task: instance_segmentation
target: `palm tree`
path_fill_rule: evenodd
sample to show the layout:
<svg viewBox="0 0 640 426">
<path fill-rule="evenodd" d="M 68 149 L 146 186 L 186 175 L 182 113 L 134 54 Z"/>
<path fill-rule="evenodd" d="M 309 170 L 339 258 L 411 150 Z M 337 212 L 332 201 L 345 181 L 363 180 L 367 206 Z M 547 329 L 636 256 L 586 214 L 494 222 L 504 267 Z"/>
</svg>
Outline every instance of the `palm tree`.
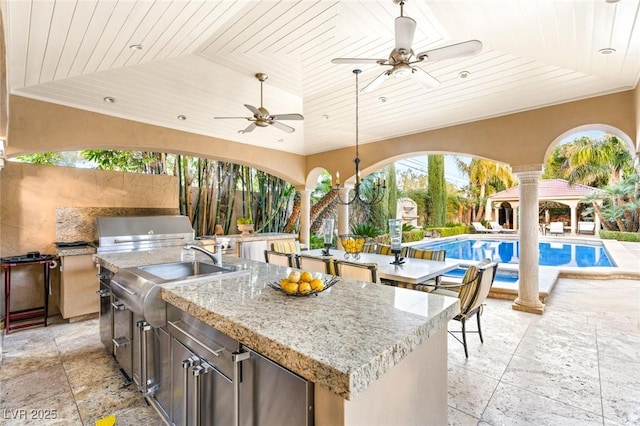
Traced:
<svg viewBox="0 0 640 426">
<path fill-rule="evenodd" d="M 569 143 L 558 146 L 554 151 L 547 163 L 549 171 L 545 173 L 545 177 L 559 177 L 567 180 L 571 183 L 578 183 L 586 185 L 599 187 L 620 182 L 625 171 L 629 172 L 632 162 L 631 155 L 624 142 L 612 135 L 608 135 L 601 139 L 592 139 L 588 137 L 582 137 Z"/>
<path fill-rule="evenodd" d="M 499 164 L 489 160 L 479 159 L 473 158 L 469 164 L 456 157 L 456 163 L 460 170 L 467 174 L 472 188 L 477 188 L 476 199 L 477 208 L 474 221 L 478 221 L 482 220 L 484 213 L 484 207 L 487 195 L 491 195 L 495 190 L 493 186 L 491 191 L 486 190 L 491 184 L 499 183 L 508 188 L 515 184 L 515 179 L 509 166 Z"/>
</svg>

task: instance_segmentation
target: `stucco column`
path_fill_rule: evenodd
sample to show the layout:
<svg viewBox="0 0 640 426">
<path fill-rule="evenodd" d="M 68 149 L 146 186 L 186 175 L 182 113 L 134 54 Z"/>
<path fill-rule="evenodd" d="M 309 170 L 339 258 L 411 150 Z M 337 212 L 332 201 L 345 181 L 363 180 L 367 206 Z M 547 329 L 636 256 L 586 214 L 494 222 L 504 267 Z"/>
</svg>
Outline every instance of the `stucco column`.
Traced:
<svg viewBox="0 0 640 426">
<path fill-rule="evenodd" d="M 599 231 L 601 227 L 601 223 L 600 218 L 598 214 L 594 212 L 593 217 L 594 215 L 594 219 L 595 231 L 594 235 L 597 236 L 599 235 Z M 600 204 L 599 202 L 598 204 Z"/>
<path fill-rule="evenodd" d="M 512 229 L 513 229 L 517 232 L 518 232 L 519 226 L 519 218 L 518 220 L 519 212 L 519 205 L 515 204 L 514 203 L 512 210 Z M 522 203 L 522 197 L 520 203 L 521 205 Z"/>
<path fill-rule="evenodd" d="M 573 204 L 573 202 L 570 206 L 570 231 L 571 235 L 576 235 L 577 221 L 577 203 Z"/>
<path fill-rule="evenodd" d="M 519 188 L 520 230 L 519 236 L 520 240 L 519 279 L 518 297 L 512 305 L 512 309 L 541 314 L 544 312 L 545 305 L 539 300 L 539 270 L 538 261 L 539 257 L 538 224 L 538 183 L 541 173 L 540 169 L 517 171 L 514 167 L 514 171 L 520 182 Z M 513 222 L 515 226 L 519 222 Z"/>
<path fill-rule="evenodd" d="M 305 245 L 308 247 L 310 239 L 310 218 L 311 206 L 310 197 L 312 190 L 304 187 L 299 188 L 295 188 L 299 191 L 301 199 L 300 208 L 301 206 L 300 217 L 300 224 L 299 239 L 300 243 Z"/>
<path fill-rule="evenodd" d="M 342 204 L 339 201 L 338 206 L 338 222 L 337 227 L 338 231 L 338 235 L 347 234 L 349 233 L 349 210 L 348 205 Z M 339 198 L 342 200 L 349 200 L 349 192 L 352 187 L 346 185 L 339 189 Z M 339 237 L 337 244 L 339 250 L 343 248 L 340 242 Z"/>
</svg>

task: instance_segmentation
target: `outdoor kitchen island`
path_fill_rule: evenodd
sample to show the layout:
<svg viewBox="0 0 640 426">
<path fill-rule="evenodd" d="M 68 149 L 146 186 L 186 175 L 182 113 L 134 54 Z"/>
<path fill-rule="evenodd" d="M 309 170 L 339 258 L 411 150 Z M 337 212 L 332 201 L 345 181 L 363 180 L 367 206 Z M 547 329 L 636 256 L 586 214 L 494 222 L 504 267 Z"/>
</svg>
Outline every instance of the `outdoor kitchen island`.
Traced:
<svg viewBox="0 0 640 426">
<path fill-rule="evenodd" d="M 459 308 L 457 299 L 382 285 L 342 279 L 327 291 L 311 297 L 289 297 L 267 286 L 288 274 L 288 268 L 232 257 L 223 257 L 223 261 L 247 272 L 227 279 L 202 277 L 163 285 L 162 298 L 171 305 L 234 339 L 254 351 L 313 383 L 315 425 L 415 425 L 447 425 L 447 325 Z M 140 252 L 96 254 L 95 261 L 115 273 L 118 269 L 143 265 L 176 262 L 180 260 L 180 248 L 171 248 Z M 197 260 L 209 261 L 207 257 L 198 253 Z M 276 395 L 280 391 L 273 387 L 268 391 Z"/>
</svg>

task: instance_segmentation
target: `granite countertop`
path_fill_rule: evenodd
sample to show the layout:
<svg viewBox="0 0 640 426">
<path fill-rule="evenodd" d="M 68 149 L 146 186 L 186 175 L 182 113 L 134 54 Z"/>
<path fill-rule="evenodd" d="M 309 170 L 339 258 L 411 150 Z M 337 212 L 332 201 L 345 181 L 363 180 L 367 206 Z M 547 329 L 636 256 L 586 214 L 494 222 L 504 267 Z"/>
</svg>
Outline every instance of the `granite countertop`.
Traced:
<svg viewBox="0 0 640 426">
<path fill-rule="evenodd" d="M 267 282 L 274 282 L 287 275 L 290 268 L 224 256 L 223 263 L 233 264 L 247 270 L 247 274 L 223 279 L 206 277 L 163 285 L 163 299 L 312 382 L 324 386 L 345 399 L 354 398 L 435 333 L 446 328 L 449 321 L 459 311 L 459 303 L 457 299 L 389 286 L 342 279 L 331 288 L 317 296 L 301 297 L 289 297 L 269 287 Z M 94 256 L 95 260 L 111 270 L 148 264 L 179 261 L 181 250 L 175 248 L 140 252 L 100 254 Z M 199 260 L 207 260 L 207 256 L 197 253 Z"/>
</svg>

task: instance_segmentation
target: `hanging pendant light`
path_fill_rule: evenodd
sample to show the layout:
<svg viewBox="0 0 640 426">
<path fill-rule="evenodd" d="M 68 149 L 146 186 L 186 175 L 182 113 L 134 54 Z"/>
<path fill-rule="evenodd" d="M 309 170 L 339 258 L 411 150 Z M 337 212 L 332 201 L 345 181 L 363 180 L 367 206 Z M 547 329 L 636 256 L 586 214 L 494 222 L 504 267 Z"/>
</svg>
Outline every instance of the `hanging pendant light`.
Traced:
<svg viewBox="0 0 640 426">
<path fill-rule="evenodd" d="M 356 108 L 355 113 L 356 120 L 355 121 L 355 156 L 354 160 L 355 166 L 355 185 L 345 200 L 338 194 L 338 203 L 344 205 L 349 205 L 355 203 L 359 203 L 367 206 L 371 206 L 378 203 L 383 200 L 386 187 L 386 181 L 382 179 L 378 178 L 374 181 L 370 192 L 370 197 L 366 197 L 362 192 L 362 184 L 359 166 L 360 162 L 359 155 L 359 75 L 362 71 L 359 69 L 353 69 L 356 79 L 356 100 L 355 104 Z M 340 185 L 339 176 L 339 172 L 336 175 L 337 180 L 336 184 L 332 185 L 332 189 L 340 191 L 345 185 Z"/>
</svg>

